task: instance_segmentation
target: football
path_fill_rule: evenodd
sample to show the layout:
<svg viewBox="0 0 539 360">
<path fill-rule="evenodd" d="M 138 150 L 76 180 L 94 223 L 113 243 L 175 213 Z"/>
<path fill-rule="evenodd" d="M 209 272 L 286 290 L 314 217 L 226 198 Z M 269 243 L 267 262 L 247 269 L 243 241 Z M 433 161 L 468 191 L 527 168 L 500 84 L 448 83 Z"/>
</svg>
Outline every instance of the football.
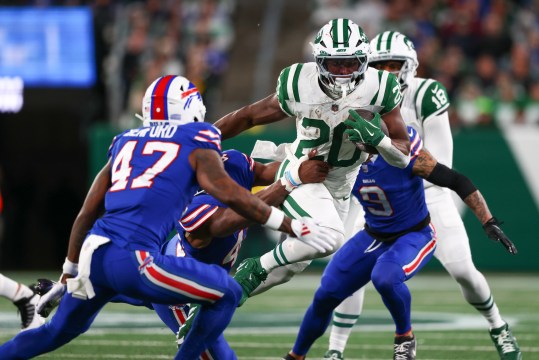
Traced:
<svg viewBox="0 0 539 360">
<path fill-rule="evenodd" d="M 358 147 L 361 151 L 366 152 L 372 154 L 378 154 L 378 150 L 373 146 L 362 143 L 355 143 L 356 147 Z M 356 109 L 355 112 L 363 118 L 369 121 L 373 119 L 375 115 L 375 113 L 371 111 L 364 109 Z M 381 124 L 381 128 L 383 132 L 387 137 L 389 134 L 387 127 L 384 121 L 382 119 Z M 353 118 L 350 119 L 354 120 Z"/>
</svg>

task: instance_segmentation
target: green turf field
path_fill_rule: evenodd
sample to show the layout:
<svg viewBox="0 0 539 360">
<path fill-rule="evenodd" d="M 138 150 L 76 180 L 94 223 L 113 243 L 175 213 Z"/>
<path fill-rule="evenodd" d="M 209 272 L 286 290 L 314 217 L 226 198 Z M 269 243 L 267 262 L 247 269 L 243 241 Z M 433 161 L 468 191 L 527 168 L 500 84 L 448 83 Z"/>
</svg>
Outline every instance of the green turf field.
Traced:
<svg viewBox="0 0 539 360">
<path fill-rule="evenodd" d="M 445 274 L 420 274 L 409 282 L 413 297 L 413 318 L 415 333 L 418 340 L 418 359 L 499 359 L 486 330 L 486 323 L 476 311 L 465 303 L 456 284 Z M 297 277 L 289 283 L 251 299 L 237 311 L 231 324 L 225 335 L 240 359 L 277 360 L 291 348 L 304 311 L 310 302 L 320 274 L 311 273 Z M 59 350 L 39 358 L 46 359 L 171 359 L 175 352 L 174 337 L 151 311 L 124 305 L 112 304 L 107 306 L 97 319 L 90 331 Z M 505 319 L 509 321 L 519 342 L 526 360 L 539 359 L 539 278 L 538 274 L 518 275 L 487 274 L 496 301 Z M 394 326 L 376 291 L 369 285 L 363 313 L 355 328 L 345 355 L 347 360 L 360 359 L 391 359 Z M 18 318 L 12 304 L 0 298 L 0 343 L 6 340 L 18 332 Z M 327 347 L 327 335 L 315 343 L 308 357 L 314 359 L 321 358 Z M 35 278 L 34 274 L 6 273 L 16 279 L 27 282 Z"/>
</svg>

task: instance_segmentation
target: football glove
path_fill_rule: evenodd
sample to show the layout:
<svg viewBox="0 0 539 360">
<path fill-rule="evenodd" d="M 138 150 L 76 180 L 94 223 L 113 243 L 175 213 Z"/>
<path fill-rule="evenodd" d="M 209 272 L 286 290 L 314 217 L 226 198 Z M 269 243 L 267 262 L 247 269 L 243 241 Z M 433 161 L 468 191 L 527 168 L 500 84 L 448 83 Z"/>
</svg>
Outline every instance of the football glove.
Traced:
<svg viewBox="0 0 539 360">
<path fill-rule="evenodd" d="M 504 233 L 500 226 L 504 222 L 500 222 L 494 217 L 493 217 L 483 225 L 483 228 L 488 237 L 494 241 L 501 242 L 508 252 L 514 255 L 518 253 L 517 249 L 510 239 Z"/>
<path fill-rule="evenodd" d="M 60 301 L 66 290 L 66 285 L 59 282 L 54 282 L 50 280 L 46 279 L 38 279 L 38 283 L 36 286 L 36 292 L 41 296 L 36 308 L 37 313 L 41 316 L 45 318 L 49 316 L 52 311 L 59 305 Z"/>
<path fill-rule="evenodd" d="M 377 146 L 385 136 L 381 127 L 381 117 L 379 113 L 375 113 L 373 119 L 369 121 L 364 118 L 355 111 L 351 109 L 349 111 L 350 117 L 344 121 L 344 124 L 351 128 L 345 130 L 349 137 L 350 141 L 357 143 L 362 143 L 373 146 Z"/>
<path fill-rule="evenodd" d="M 298 240 L 312 247 L 321 253 L 325 253 L 330 250 L 335 249 L 337 242 L 334 231 L 320 226 L 314 219 L 308 217 L 304 217 L 299 220 L 292 220 L 291 225 L 292 229 Z"/>
</svg>

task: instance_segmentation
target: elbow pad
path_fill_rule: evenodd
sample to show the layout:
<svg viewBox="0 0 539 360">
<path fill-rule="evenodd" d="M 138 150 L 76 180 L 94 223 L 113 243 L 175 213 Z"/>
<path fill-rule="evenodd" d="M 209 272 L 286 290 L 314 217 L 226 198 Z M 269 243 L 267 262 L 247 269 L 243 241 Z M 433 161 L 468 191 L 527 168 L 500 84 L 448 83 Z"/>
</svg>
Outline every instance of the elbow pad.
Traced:
<svg viewBox="0 0 539 360">
<path fill-rule="evenodd" d="M 467 196 L 476 191 L 477 189 L 474 185 L 469 178 L 458 172 L 440 163 L 437 163 L 430 174 L 430 175 L 425 179 L 434 184 L 442 187 L 446 187 L 454 191 L 458 194 L 460 198 L 464 200 Z"/>
</svg>

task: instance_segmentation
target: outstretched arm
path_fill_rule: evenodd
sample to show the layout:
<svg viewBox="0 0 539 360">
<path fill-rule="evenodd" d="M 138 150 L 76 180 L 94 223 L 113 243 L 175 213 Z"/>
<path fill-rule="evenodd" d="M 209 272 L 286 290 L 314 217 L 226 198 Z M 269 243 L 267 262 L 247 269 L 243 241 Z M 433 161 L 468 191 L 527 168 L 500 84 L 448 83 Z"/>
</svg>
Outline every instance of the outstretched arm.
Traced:
<svg viewBox="0 0 539 360">
<path fill-rule="evenodd" d="M 422 148 L 413 166 L 413 174 L 417 175 L 436 185 L 449 188 L 457 193 L 459 196 L 474 213 L 481 223 L 488 237 L 495 241 L 501 242 L 506 249 L 513 254 L 517 254 L 517 249 L 511 241 L 500 228 L 501 223 L 492 215 L 483 196 L 480 192 L 474 185 L 469 178 L 460 173 L 441 164 L 424 148 Z"/>
<path fill-rule="evenodd" d="M 248 226 L 253 223 L 230 208 L 220 208 L 195 231 L 189 234 L 189 240 L 194 247 L 202 247 L 206 245 L 211 241 L 213 237 L 217 237 L 229 235 L 238 230 Z M 260 191 L 255 195 L 270 206 L 277 206 L 281 204 L 290 193 L 284 182 L 279 179 L 272 183 L 279 166 L 280 162 L 274 162 L 266 165 L 256 162 L 255 169 L 255 184 L 260 185 L 271 185 Z M 298 175 L 302 183 L 316 183 L 324 181 L 329 171 L 329 165 L 325 162 L 318 160 L 306 160 L 299 165 Z M 312 151 L 309 155 L 310 159 L 316 155 L 316 151 Z"/>
<path fill-rule="evenodd" d="M 292 220 L 281 211 L 268 205 L 231 179 L 225 171 L 224 166 L 218 153 L 213 150 L 198 148 L 189 154 L 189 161 L 196 174 L 199 185 L 207 192 L 249 220 L 288 234 L 292 236 L 323 253 L 335 246 L 337 240 L 331 231 L 319 226 L 311 219 Z"/>
<path fill-rule="evenodd" d="M 281 109 L 276 95 L 275 93 L 267 97 L 252 104 L 243 107 L 224 116 L 215 122 L 214 125 L 221 130 L 222 138 L 225 139 L 233 137 L 255 126 L 267 124 L 282 120 L 288 117 Z"/>
<path fill-rule="evenodd" d="M 69 239 L 68 252 L 67 256 L 62 268 L 62 274 L 58 283 L 42 279 L 38 281 L 38 291 L 41 291 L 41 297 L 36 307 L 36 311 L 43 317 L 48 317 L 51 312 L 58 304 L 66 290 L 66 280 L 76 276 L 78 272 L 78 264 L 80 252 L 84 241 L 88 232 L 91 228 L 104 209 L 104 199 L 107 191 L 111 185 L 110 178 L 110 160 L 97 175 L 88 192 L 85 201 L 74 222 Z"/>
</svg>

